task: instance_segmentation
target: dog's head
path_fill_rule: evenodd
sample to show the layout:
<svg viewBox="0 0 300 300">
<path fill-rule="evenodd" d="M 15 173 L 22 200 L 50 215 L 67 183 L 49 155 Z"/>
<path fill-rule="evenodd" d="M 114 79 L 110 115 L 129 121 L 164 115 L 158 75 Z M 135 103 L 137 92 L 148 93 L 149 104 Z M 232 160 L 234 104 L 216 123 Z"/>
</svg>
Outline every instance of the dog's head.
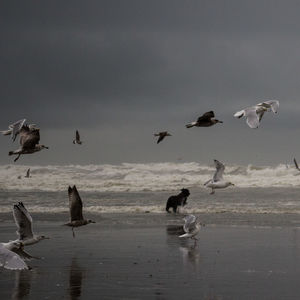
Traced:
<svg viewBox="0 0 300 300">
<path fill-rule="evenodd" d="M 186 197 L 188 197 L 190 194 L 189 190 L 184 188 L 182 189 L 181 190 L 182 194 Z"/>
</svg>

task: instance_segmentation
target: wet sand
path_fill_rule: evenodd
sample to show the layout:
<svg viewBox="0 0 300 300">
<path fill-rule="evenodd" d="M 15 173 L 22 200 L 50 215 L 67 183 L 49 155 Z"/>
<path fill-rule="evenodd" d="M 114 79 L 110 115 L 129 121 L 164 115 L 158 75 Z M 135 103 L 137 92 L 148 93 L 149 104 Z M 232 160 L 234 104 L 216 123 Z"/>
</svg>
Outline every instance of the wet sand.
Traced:
<svg viewBox="0 0 300 300">
<path fill-rule="evenodd" d="M 31 271 L 18 271 L 0 270 L 0 299 L 152 299 L 299 299 L 300 289 L 299 280 L 300 276 L 300 229 L 289 226 L 280 228 L 270 227 L 208 225 L 201 230 L 197 247 L 191 240 L 182 240 L 178 238 L 182 216 L 160 216 L 166 221 L 159 223 L 150 221 L 158 217 L 150 214 L 124 215 L 117 217 L 106 216 L 98 218 L 96 223 L 78 229 L 74 240 L 70 228 L 61 226 L 62 222 L 57 220 L 47 221 L 37 218 L 35 224 L 35 231 L 51 237 L 51 239 L 42 241 L 38 244 L 26 248 L 30 254 L 43 257 L 43 259 L 30 261 Z M 15 225 L 8 221 L 1 224 L 1 242 L 15 238 Z M 57 214 L 57 219 L 65 219 Z"/>
</svg>

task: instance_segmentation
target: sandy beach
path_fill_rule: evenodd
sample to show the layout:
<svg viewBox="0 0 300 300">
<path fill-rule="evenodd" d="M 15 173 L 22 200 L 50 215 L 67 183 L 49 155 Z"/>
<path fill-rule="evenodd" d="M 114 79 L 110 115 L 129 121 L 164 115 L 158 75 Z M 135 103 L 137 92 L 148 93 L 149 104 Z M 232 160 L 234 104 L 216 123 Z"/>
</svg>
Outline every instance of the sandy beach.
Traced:
<svg viewBox="0 0 300 300">
<path fill-rule="evenodd" d="M 50 237 L 52 239 L 43 241 L 33 247 L 27 247 L 27 251 L 36 256 L 41 256 L 43 259 L 30 261 L 31 271 L 17 271 L 0 270 L 0 282 L 2 299 L 96 299 L 275 299 L 298 299 L 300 288 L 298 283 L 300 270 L 300 229 L 290 226 L 276 227 L 235 225 L 231 226 L 206 224 L 199 234 L 199 240 L 196 247 L 191 240 L 182 240 L 178 238 L 181 229 L 182 215 L 127 214 L 98 216 L 96 219 L 97 223 L 76 230 L 76 238 L 72 237 L 70 228 L 61 225 L 63 220 L 68 215 L 60 214 L 51 217 L 52 220 L 43 221 L 43 214 L 35 216 L 35 230 Z M 2 225 L 1 240 L 8 240 L 14 238 L 15 226 L 13 222 L 7 221 Z M 157 217 L 163 221 L 153 222 Z"/>
</svg>

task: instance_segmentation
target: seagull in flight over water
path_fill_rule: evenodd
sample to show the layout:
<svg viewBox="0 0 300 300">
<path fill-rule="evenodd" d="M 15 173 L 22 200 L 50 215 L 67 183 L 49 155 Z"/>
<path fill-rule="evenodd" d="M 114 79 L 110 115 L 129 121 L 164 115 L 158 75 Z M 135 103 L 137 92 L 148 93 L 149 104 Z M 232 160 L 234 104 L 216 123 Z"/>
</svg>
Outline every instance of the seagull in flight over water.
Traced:
<svg viewBox="0 0 300 300">
<path fill-rule="evenodd" d="M 80 135 L 78 130 L 76 130 L 75 140 L 73 140 L 73 144 L 80 144 L 81 146 L 82 142 L 80 139 Z"/>
<path fill-rule="evenodd" d="M 211 193 L 209 194 L 214 194 L 215 192 L 214 190 L 216 189 L 225 188 L 231 185 L 234 186 L 234 184 L 230 182 L 224 181 L 223 176 L 223 172 L 224 174 L 225 167 L 222 163 L 217 160 L 214 160 L 214 162 L 216 169 L 215 173 L 212 179 L 211 179 L 204 183 L 204 186 L 212 189 Z"/>
<path fill-rule="evenodd" d="M 69 185 L 68 191 L 70 215 L 71 219 L 68 223 L 64 224 L 64 225 L 72 227 L 73 237 L 75 237 L 74 227 L 78 227 L 89 224 L 90 223 L 95 223 L 95 222 L 91 220 L 87 220 L 83 218 L 82 210 L 83 204 L 82 206 L 82 201 L 80 196 L 75 185 L 74 185 L 72 189 Z"/>
<path fill-rule="evenodd" d="M 192 122 L 186 125 L 186 128 L 190 128 L 195 126 L 198 127 L 209 127 L 218 123 L 223 123 L 223 121 L 218 121 L 220 120 L 215 119 L 215 116 L 213 111 L 210 111 L 205 113 L 194 122 Z"/>
<path fill-rule="evenodd" d="M 158 141 L 157 139 L 157 144 L 161 142 L 166 136 L 171 136 L 171 134 L 166 131 L 163 132 L 155 133 L 154 136 L 159 136 Z"/>
<path fill-rule="evenodd" d="M 260 124 L 260 122 L 265 112 L 269 112 L 272 111 L 273 113 L 277 113 L 279 106 L 279 101 L 275 100 L 268 100 L 270 101 L 265 101 L 256 105 L 237 112 L 233 115 L 235 116 L 233 117 L 240 118 L 244 116 L 246 117 L 246 122 L 250 128 L 258 128 Z"/>
</svg>

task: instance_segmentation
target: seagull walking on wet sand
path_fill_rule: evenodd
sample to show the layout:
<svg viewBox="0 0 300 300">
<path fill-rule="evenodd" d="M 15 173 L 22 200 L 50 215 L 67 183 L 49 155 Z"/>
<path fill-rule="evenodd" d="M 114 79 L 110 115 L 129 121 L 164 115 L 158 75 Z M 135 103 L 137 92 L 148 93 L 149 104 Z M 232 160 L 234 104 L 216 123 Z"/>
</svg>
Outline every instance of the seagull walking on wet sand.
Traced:
<svg viewBox="0 0 300 300">
<path fill-rule="evenodd" d="M 77 144 L 81 145 L 82 143 L 82 141 L 80 139 L 80 135 L 78 130 L 76 130 L 75 139 L 74 141 L 73 139 L 73 144 Z"/>
<path fill-rule="evenodd" d="M 268 100 L 251 107 L 245 109 L 237 112 L 233 116 L 237 118 L 246 117 L 246 123 L 247 123 L 249 127 L 254 129 L 259 127 L 260 123 L 261 120 L 265 112 L 269 112 L 272 111 L 273 113 L 277 113 L 279 106 L 279 101 L 275 100 Z"/>
<path fill-rule="evenodd" d="M 212 179 L 211 179 L 204 183 L 204 186 L 212 189 L 211 193 L 209 194 L 213 194 L 216 192 L 213 190 L 218 189 L 225 188 L 232 185 L 233 187 L 234 185 L 234 184 L 230 182 L 224 181 L 223 176 L 223 172 L 224 174 L 225 167 L 222 163 L 217 160 L 214 160 L 215 165 L 216 169 L 215 173 Z"/>
<path fill-rule="evenodd" d="M 42 150 L 43 149 L 47 149 L 49 148 L 44 145 L 42 145 L 38 144 L 40 140 L 40 136 L 39 129 L 35 127 L 35 124 L 26 125 L 25 123 L 26 119 L 23 119 L 11 125 L 9 125 L 9 130 L 5 131 L 2 131 L 2 134 L 7 135 L 12 135 L 13 142 L 15 140 L 17 135 L 19 134 L 20 136 L 20 142 L 21 148 L 17 150 L 9 152 L 9 155 L 17 155 L 17 158 L 13 161 L 15 162 L 19 159 L 20 155 L 25 154 L 31 154 Z"/>
<path fill-rule="evenodd" d="M 159 136 L 158 141 L 157 139 L 157 144 L 161 142 L 166 136 L 171 136 L 171 134 L 166 131 L 162 131 L 164 132 L 155 133 L 154 136 Z"/>
<path fill-rule="evenodd" d="M 73 238 L 74 237 L 75 237 L 74 227 L 78 227 L 89 224 L 90 223 L 95 223 L 95 221 L 89 220 L 87 220 L 83 218 L 82 209 L 83 207 L 81 198 L 79 194 L 75 185 L 74 185 L 72 189 L 69 185 L 68 192 L 69 200 L 70 218 L 71 218 L 70 222 L 69 222 L 65 224 L 64 225 L 72 227 Z"/>
<path fill-rule="evenodd" d="M 202 224 L 198 222 L 197 223 L 197 218 L 193 215 L 192 214 L 187 216 L 183 219 L 185 222 L 184 226 L 183 224 L 183 229 L 185 233 L 185 234 L 178 236 L 181 238 L 190 238 L 196 241 L 198 240 L 195 236 L 199 233 Z"/>
<path fill-rule="evenodd" d="M 17 203 L 19 204 L 14 205 L 13 212 L 14 219 L 17 226 L 17 233 L 19 237 L 15 242 L 21 242 L 23 246 L 31 245 L 35 244 L 42 240 L 50 238 L 43 235 L 37 235 L 33 233 L 32 224 L 33 221 L 31 216 L 27 210 L 22 202 Z"/>
<path fill-rule="evenodd" d="M 205 113 L 194 122 L 192 122 L 186 125 L 186 128 L 190 128 L 195 126 L 198 127 L 209 127 L 218 123 L 222 123 L 224 122 L 216 119 L 215 120 L 215 116 L 213 111 L 210 111 Z"/>
</svg>

